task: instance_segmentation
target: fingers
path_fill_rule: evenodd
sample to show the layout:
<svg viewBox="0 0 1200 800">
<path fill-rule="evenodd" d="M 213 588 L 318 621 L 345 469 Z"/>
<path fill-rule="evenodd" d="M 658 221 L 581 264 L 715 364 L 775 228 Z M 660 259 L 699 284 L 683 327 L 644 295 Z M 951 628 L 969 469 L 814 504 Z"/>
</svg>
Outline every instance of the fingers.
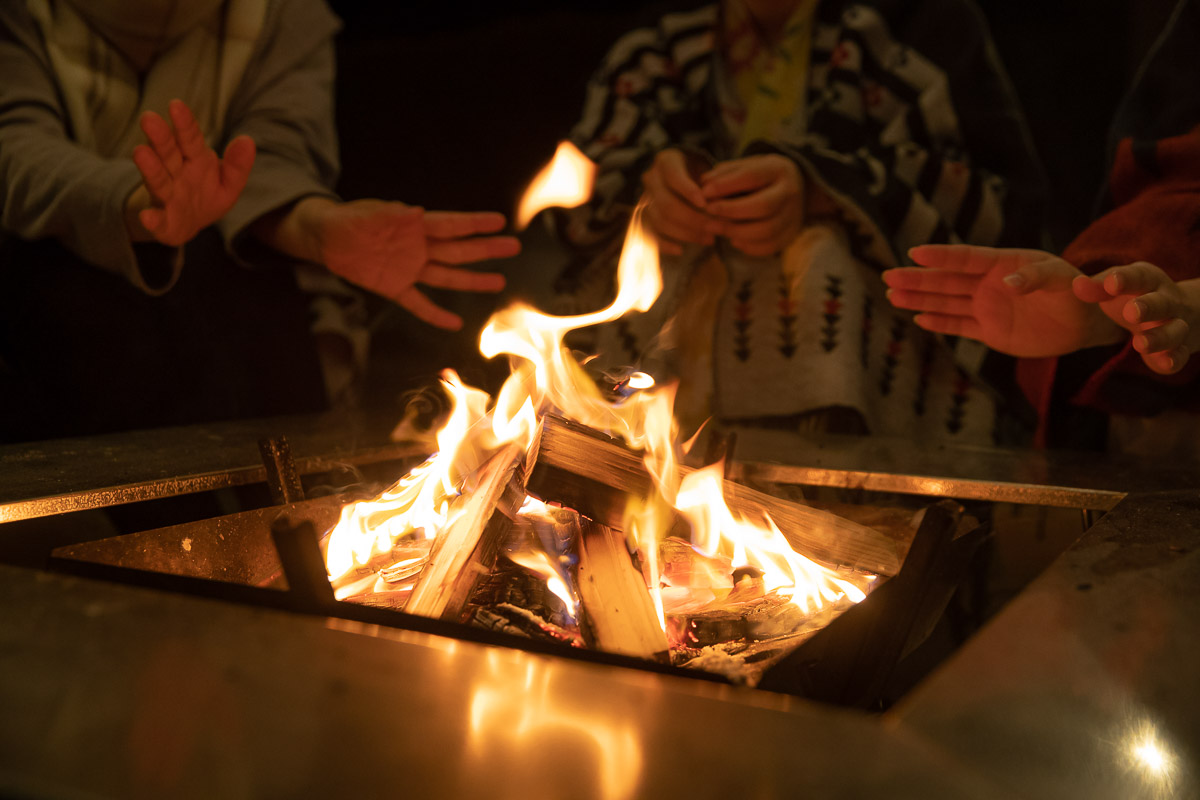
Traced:
<svg viewBox="0 0 1200 800">
<path fill-rule="evenodd" d="M 1030 251 L 1039 254 L 1040 258 L 1030 261 L 1022 261 L 1018 258 L 1018 264 L 1006 275 L 1001 280 L 1012 290 L 1018 294 L 1025 294 L 1039 290 L 1065 291 L 1071 288 L 1073 282 L 1080 274 L 1077 268 L 1062 259 L 1037 251 Z M 1002 256 L 1001 263 L 1008 269 L 1008 260 Z"/>
<path fill-rule="evenodd" d="M 904 290 L 900 289 L 889 289 L 887 293 L 888 300 L 896 307 L 921 312 L 930 312 L 940 316 L 971 316 L 973 298 L 969 296 L 952 295 Z"/>
<path fill-rule="evenodd" d="M 419 319 L 441 329 L 450 330 L 460 330 L 464 321 L 460 316 L 438 306 L 417 289 L 410 286 L 393 299 Z"/>
<path fill-rule="evenodd" d="M 677 241 L 709 245 L 713 244 L 713 236 L 705 230 L 710 218 L 695 207 L 695 199 L 699 199 L 703 208 L 703 197 L 691 198 L 677 190 L 669 183 L 666 170 L 657 166 L 643 174 L 643 185 L 646 197 L 650 200 L 645 212 L 647 224 L 658 234 Z M 699 191 L 684 170 L 684 179 L 691 185 L 691 194 L 698 195 Z M 674 153 L 682 159 L 682 154 Z M 660 159 L 666 154 L 660 154 Z"/>
<path fill-rule="evenodd" d="M 184 158 L 189 159 L 201 158 L 207 149 L 201 130 L 190 108 L 180 100 L 174 99 L 168 104 L 168 111 L 175 128 L 175 137 Z"/>
<path fill-rule="evenodd" d="M 1110 268 L 1095 276 L 1101 283 L 1110 296 L 1115 297 L 1124 294 L 1143 294 L 1156 290 L 1165 284 L 1174 283 L 1161 268 L 1147 262 L 1136 262 L 1132 264 Z"/>
<path fill-rule="evenodd" d="M 159 115 L 151 111 L 145 111 L 139 119 L 139 125 L 170 176 L 176 176 L 183 170 L 184 158 L 176 142 L 174 132 L 166 121 Z"/>
<path fill-rule="evenodd" d="M 139 145 L 134 148 L 133 159 L 153 200 L 160 204 L 164 204 L 170 200 L 173 186 L 171 178 L 155 150 L 147 145 Z"/>
<path fill-rule="evenodd" d="M 1157 322 L 1183 316 L 1184 309 L 1178 297 L 1171 293 L 1163 291 L 1151 291 L 1132 300 L 1123 307 L 1123 316 L 1130 323 L 1144 323 Z"/>
<path fill-rule="evenodd" d="M 462 264 L 514 256 L 520 251 L 520 243 L 515 237 L 480 237 L 482 238 L 451 240 L 447 241 L 432 239 L 427 242 L 428 260 L 446 264 Z"/>
<path fill-rule="evenodd" d="M 894 289 L 936 293 L 950 295 L 972 296 L 977 290 L 981 282 L 981 276 L 936 269 L 906 267 L 887 270 L 881 274 L 885 284 Z"/>
<path fill-rule="evenodd" d="M 645 181 L 647 195 L 651 198 L 645 210 L 646 223 L 658 234 L 678 241 L 709 245 L 714 241 L 713 235 L 706 230 L 709 219 L 704 215 L 673 194 L 663 191 L 656 178 L 648 176 Z"/>
<path fill-rule="evenodd" d="M 689 172 L 684 154 L 677 149 L 668 149 L 659 153 L 652 168 L 649 172 L 661 180 L 665 187 L 696 208 L 704 209 L 705 205 L 705 196 Z"/>
<path fill-rule="evenodd" d="M 775 182 L 749 194 L 734 199 L 713 201 L 709 205 L 709 214 L 731 220 L 758 220 L 776 214 L 792 196 L 792 189 L 782 182 Z"/>
<path fill-rule="evenodd" d="M 1173 350 L 1185 344 L 1189 330 L 1189 325 L 1184 320 L 1175 318 L 1154 327 L 1145 328 L 1133 336 L 1132 344 L 1137 353 L 1148 354 Z"/>
<path fill-rule="evenodd" d="M 1181 346 L 1170 351 L 1160 352 L 1143 355 L 1143 360 L 1151 370 L 1159 374 L 1168 375 L 1178 372 L 1187 364 L 1189 357 L 1189 352 L 1187 348 Z"/>
<path fill-rule="evenodd" d="M 504 215 L 497 212 L 446 212 L 425 212 L 424 216 L 426 233 L 433 238 L 442 239 L 452 239 L 487 233 L 492 233 L 502 230 L 506 223 Z"/>
<path fill-rule="evenodd" d="M 701 176 L 703 198 L 711 199 L 755 191 L 777 181 L 779 177 L 779 165 L 773 163 L 768 159 L 747 158 L 723 163 Z"/>
<path fill-rule="evenodd" d="M 238 136 L 229 143 L 224 152 L 220 167 L 220 178 L 222 185 L 235 196 L 240 194 L 248 179 L 256 156 L 256 147 L 254 141 L 248 136 Z"/>
<path fill-rule="evenodd" d="M 144 228 L 152 234 L 158 234 L 165 224 L 166 220 L 165 212 L 162 209 L 153 207 L 141 210 L 138 215 L 139 220 Z"/>
<path fill-rule="evenodd" d="M 461 291 L 484 292 L 498 292 L 505 287 L 505 278 L 502 274 L 487 272 L 478 272 L 428 263 L 422 271 L 418 281 L 432 287 Z"/>
</svg>

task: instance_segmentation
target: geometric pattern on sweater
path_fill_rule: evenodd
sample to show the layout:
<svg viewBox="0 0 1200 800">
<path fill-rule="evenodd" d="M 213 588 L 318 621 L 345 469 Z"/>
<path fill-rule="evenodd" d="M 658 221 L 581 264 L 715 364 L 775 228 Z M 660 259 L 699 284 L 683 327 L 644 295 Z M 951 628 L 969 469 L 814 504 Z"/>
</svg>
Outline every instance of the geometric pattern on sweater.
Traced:
<svg viewBox="0 0 1200 800">
<path fill-rule="evenodd" d="M 823 303 L 821 318 L 823 322 L 820 328 L 820 345 L 826 352 L 830 352 L 836 348 L 837 344 L 838 324 L 841 320 L 842 298 L 843 293 L 841 277 L 831 274 L 826 274 L 825 299 Z"/>
</svg>

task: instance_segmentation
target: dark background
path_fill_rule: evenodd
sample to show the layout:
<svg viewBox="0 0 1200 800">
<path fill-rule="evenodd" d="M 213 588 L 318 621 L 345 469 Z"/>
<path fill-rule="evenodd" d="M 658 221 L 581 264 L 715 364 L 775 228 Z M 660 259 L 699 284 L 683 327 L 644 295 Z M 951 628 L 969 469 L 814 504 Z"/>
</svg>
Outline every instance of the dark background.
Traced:
<svg viewBox="0 0 1200 800">
<path fill-rule="evenodd" d="M 672 3 L 613 0 L 569 4 L 531 0 L 498 4 L 455 0 L 413 9 L 404 4 L 377 5 L 345 0 L 330 3 L 345 23 L 338 44 L 337 114 L 342 141 L 343 176 L 339 188 L 345 198 L 378 197 L 439 209 L 511 211 L 526 182 L 548 158 L 580 112 L 587 78 L 617 37 L 638 25 L 652 24 L 664 11 L 700 5 L 686 0 Z M 1138 63 L 1167 18 L 1175 0 L 978 0 L 1027 116 L 1033 139 L 1045 166 L 1051 189 L 1049 228 L 1054 246 L 1061 247 L 1087 223 L 1103 177 L 1106 126 Z M 562 261 L 533 234 L 522 257 L 499 267 L 509 275 L 510 291 L 501 298 L 440 297 L 468 318 L 462 333 L 446 336 L 397 312 L 379 312 L 371 395 L 391 403 L 398 391 L 431 379 L 442 366 L 455 366 L 469 378 L 486 385 L 504 369 L 485 367 L 474 354 L 477 330 L 495 305 L 517 295 L 541 301 Z"/>
</svg>

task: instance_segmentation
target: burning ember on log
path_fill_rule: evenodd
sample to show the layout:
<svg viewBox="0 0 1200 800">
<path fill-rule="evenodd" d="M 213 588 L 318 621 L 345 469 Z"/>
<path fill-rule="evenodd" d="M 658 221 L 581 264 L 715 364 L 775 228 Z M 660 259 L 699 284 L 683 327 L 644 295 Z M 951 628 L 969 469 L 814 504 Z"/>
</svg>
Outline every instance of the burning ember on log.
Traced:
<svg viewBox="0 0 1200 800">
<path fill-rule="evenodd" d="M 885 537 L 830 514 L 769 498 L 722 480 L 721 462 L 694 471 L 681 466 L 682 448 L 673 414 L 674 385 L 658 386 L 651 376 L 636 372 L 617 392 L 600 388 L 562 342 L 570 331 L 650 309 L 663 288 L 655 240 L 643 230 L 641 206 L 634 211 L 619 262 L 617 296 L 607 308 L 585 315 L 555 318 L 518 302 L 494 314 L 481 333 L 479 349 L 486 357 L 509 355 L 513 370 L 495 398 L 466 385 L 449 369 L 442 376 L 453 407 L 437 437 L 438 451 L 374 500 L 347 504 L 327 543 L 327 569 L 338 598 L 394 606 L 409 612 L 484 625 L 523 635 L 539 635 L 650 659 L 687 661 L 715 644 L 726 655 L 750 649 L 769 637 L 793 637 L 864 596 L 876 574 L 893 575 L 899 564 Z M 581 205 L 591 195 L 594 166 L 576 149 L 564 143 L 527 192 L 518 215 L 523 225 L 545 207 Z M 564 458 L 562 445 L 573 426 L 585 426 L 576 457 Z M 552 432 L 559 448 L 540 465 L 541 440 Z M 550 470 L 572 480 L 530 480 Z M 819 564 L 796 551 L 797 542 L 808 544 Z"/>
</svg>

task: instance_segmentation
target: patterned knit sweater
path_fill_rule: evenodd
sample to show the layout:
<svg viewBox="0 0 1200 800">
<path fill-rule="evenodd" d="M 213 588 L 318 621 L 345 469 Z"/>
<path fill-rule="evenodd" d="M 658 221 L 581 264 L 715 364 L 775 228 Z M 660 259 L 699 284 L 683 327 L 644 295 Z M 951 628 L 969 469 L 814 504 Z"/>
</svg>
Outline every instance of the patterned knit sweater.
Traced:
<svg viewBox="0 0 1200 800">
<path fill-rule="evenodd" d="M 837 206 L 774 259 L 751 259 L 720 240 L 715 248 L 690 247 L 682 257 L 664 259 L 664 294 L 654 309 L 598 330 L 575 345 L 599 353 L 601 367 L 640 366 L 681 376 L 700 413 L 711 412 L 726 420 L 788 424 L 821 409 L 853 409 L 870 432 L 983 442 L 992 440 L 996 406 L 989 392 L 958 362 L 945 342 L 924 332 L 888 304 L 879 271 L 902 263 L 908 247 L 930 241 L 1025 246 L 1038 243 L 1043 181 L 1015 102 L 977 11 L 965 0 L 922 0 L 918 2 L 823 0 L 816 11 L 808 85 L 802 88 L 807 116 L 803 130 L 781 141 L 753 141 L 739 154 L 720 118 L 717 99 L 723 72 L 717 38 L 719 7 L 665 16 L 656 27 L 631 32 L 617 42 L 589 86 L 583 115 L 570 137 L 600 168 L 591 203 L 556 217 L 558 233 L 577 253 L 558 285 L 567 311 L 598 307 L 613 290 L 615 257 L 644 173 L 659 150 L 676 146 L 718 161 L 757 153 L 780 152 L 795 160 L 807 181 L 822 188 Z"/>
</svg>

